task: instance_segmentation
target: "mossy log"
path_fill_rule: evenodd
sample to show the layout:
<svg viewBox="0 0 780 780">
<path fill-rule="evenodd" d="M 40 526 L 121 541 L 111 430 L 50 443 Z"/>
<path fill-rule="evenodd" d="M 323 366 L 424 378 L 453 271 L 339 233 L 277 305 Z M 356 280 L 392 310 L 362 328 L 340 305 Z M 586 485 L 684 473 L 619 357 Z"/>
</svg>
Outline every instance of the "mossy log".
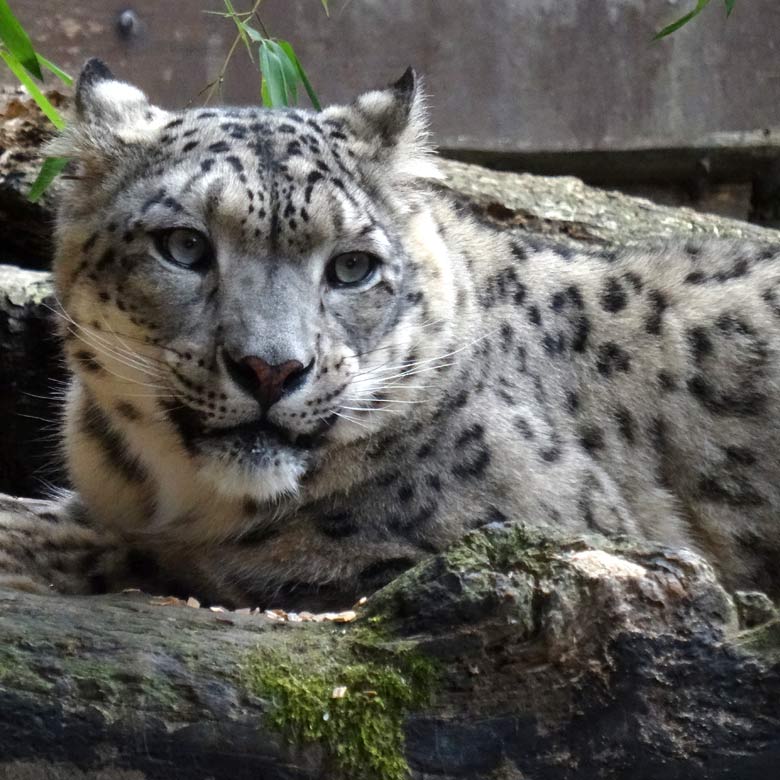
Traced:
<svg viewBox="0 0 780 780">
<path fill-rule="evenodd" d="M 771 776 L 780 757 L 780 620 L 760 594 L 734 600 L 722 591 L 706 563 L 684 552 L 614 543 L 547 537 L 515 527 L 495 526 L 475 534 L 445 555 L 435 556 L 370 599 L 355 623 L 301 623 L 159 604 L 141 593 L 83 599 L 0 592 L 0 780 L 130 780 L 190 778 L 288 780 L 397 780 L 409 771 L 415 780 L 520 780 L 526 778 L 763 778 Z M 607 244 L 703 234 L 777 241 L 774 231 L 587 188 L 576 180 L 504 174 L 445 160 L 446 183 L 484 217 L 509 229 L 551 234 L 564 241 Z M 6 266 L 0 273 L 0 490 L 30 496 L 41 487 L 36 469 L 59 411 L 51 395 L 62 370 L 51 335 L 53 302 L 48 275 Z M 14 95 L 13 117 L 0 107 L 0 260 L 30 267 L 47 267 L 53 197 L 30 210 L 23 199 L 38 162 L 37 143 L 45 134 L 29 101 Z M 739 630 L 737 606 L 752 629 Z"/>
<path fill-rule="evenodd" d="M 446 554 L 433 557 L 370 598 L 353 623 L 300 623 L 178 606 L 161 606 L 139 592 L 89 599 L 0 592 L 0 778 L 51 778 L 315 780 L 422 780 L 556 778 L 765 778 L 773 776 L 780 750 L 780 623 L 770 607 L 761 626 L 739 631 L 735 604 L 717 583 L 709 566 L 691 553 L 594 539 L 555 537 L 507 525 L 494 525 L 470 536 Z"/>
</svg>

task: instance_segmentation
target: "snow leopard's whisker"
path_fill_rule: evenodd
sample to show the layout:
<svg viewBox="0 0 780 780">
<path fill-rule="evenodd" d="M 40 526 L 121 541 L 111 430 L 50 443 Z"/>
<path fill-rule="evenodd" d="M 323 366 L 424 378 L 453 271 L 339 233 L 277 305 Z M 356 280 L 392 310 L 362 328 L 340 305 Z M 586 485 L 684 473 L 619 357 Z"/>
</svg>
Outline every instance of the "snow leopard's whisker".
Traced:
<svg viewBox="0 0 780 780">
<path fill-rule="evenodd" d="M 362 412 L 376 412 L 394 414 L 402 414 L 401 410 L 397 410 L 382 408 L 374 408 L 366 406 L 362 407 L 344 406 L 338 407 L 343 410 Z"/>
<path fill-rule="evenodd" d="M 136 384 L 151 390 L 157 389 L 168 390 L 170 389 L 164 385 L 153 384 L 147 381 L 143 381 L 122 375 L 113 370 L 101 362 L 100 368 L 120 380 L 127 383 Z M 71 331 L 75 337 L 93 349 L 99 354 L 102 354 L 102 348 L 92 344 L 76 332 Z M 135 368 L 133 365 L 128 367 Z M 140 371 L 142 369 L 135 369 Z"/>
<path fill-rule="evenodd" d="M 153 365 L 150 361 L 148 357 L 140 354 L 126 345 L 117 337 L 117 340 L 121 343 L 118 345 L 103 337 L 93 327 L 92 329 L 77 322 L 75 324 L 84 332 L 89 334 L 96 342 L 104 345 L 104 349 L 133 362 L 147 372 L 160 374 L 158 367 Z"/>
<path fill-rule="evenodd" d="M 421 368 L 417 368 L 407 371 L 402 372 L 386 378 L 390 380 L 393 380 L 409 376 L 412 376 L 438 370 L 456 365 L 455 361 L 432 366 L 428 366 Z M 376 379 L 381 387 L 382 377 L 377 377 Z"/>
<path fill-rule="evenodd" d="M 429 403 L 430 398 L 418 399 L 398 399 L 377 397 L 373 395 L 369 396 L 351 397 L 346 397 L 344 400 L 349 403 L 360 403 L 364 402 L 375 403 L 392 403 L 409 405 Z"/>
<path fill-rule="evenodd" d="M 58 421 L 36 415 L 32 415 L 20 412 L 15 412 L 15 416 L 24 418 L 34 420 L 45 423 L 49 426 L 56 426 L 59 430 L 59 425 Z"/>
<path fill-rule="evenodd" d="M 375 389 L 370 392 L 379 392 L 388 389 L 421 390 L 426 390 L 428 389 L 443 392 L 441 388 L 435 385 L 414 385 L 402 383 L 397 383 L 392 382 L 388 383 L 379 383 L 376 389 Z M 364 387 L 355 387 L 356 390 L 365 392 L 366 388 Z"/>
<path fill-rule="evenodd" d="M 103 370 L 104 370 L 119 380 L 125 383 L 138 385 L 151 390 L 160 389 L 167 390 L 170 389 L 162 385 L 156 385 L 131 378 L 126 377 L 112 370 L 106 366 L 102 365 Z M 160 397 L 155 394 L 154 397 Z"/>
<path fill-rule="evenodd" d="M 151 398 L 155 399 L 180 398 L 176 394 L 172 393 L 123 393 L 121 398 Z"/>
<path fill-rule="evenodd" d="M 381 371 L 390 371 L 423 365 L 442 360 L 448 359 L 469 349 L 480 342 L 498 333 L 500 329 L 497 328 L 487 333 L 456 349 L 437 356 L 416 361 L 410 361 L 392 366 L 378 366 L 372 369 L 368 369 L 364 372 L 358 372 L 355 376 Z"/>
<path fill-rule="evenodd" d="M 367 430 L 371 430 L 370 426 L 369 426 L 353 417 L 352 416 L 340 413 L 334 410 L 332 413 L 333 414 L 340 418 L 355 424 Z"/>
<path fill-rule="evenodd" d="M 27 391 L 21 391 L 20 394 L 35 399 L 47 401 L 64 401 L 67 397 L 67 392 L 63 390 L 57 390 L 52 392 L 52 394 L 47 396 L 31 393 Z"/>
<path fill-rule="evenodd" d="M 444 324 L 446 320 L 440 319 L 438 320 L 432 320 L 418 325 L 414 323 L 407 323 L 406 327 L 410 332 L 417 333 L 426 328 L 432 327 L 439 324 Z M 390 344 L 385 344 L 363 352 L 355 353 L 353 357 L 363 357 L 384 350 L 391 349 L 396 345 Z M 404 333 L 404 328 L 400 328 L 394 331 L 394 335 L 398 335 Z"/>
<path fill-rule="evenodd" d="M 55 315 L 61 317 L 68 325 L 67 331 L 88 346 L 103 355 L 114 359 L 128 367 L 158 378 L 163 375 L 142 362 L 138 358 L 125 355 L 123 351 L 117 349 L 100 336 L 95 331 L 82 325 L 67 314 L 58 312 L 51 307 L 47 306 Z"/>
<path fill-rule="evenodd" d="M 153 356 L 144 354 L 135 349 L 134 349 L 123 340 L 122 335 L 132 339 L 133 337 L 124 334 L 120 335 L 106 319 L 102 317 L 102 320 L 112 334 L 126 350 L 128 354 L 133 355 L 143 362 L 154 364 L 155 362 L 159 366 L 167 367 L 165 362 Z M 140 340 L 136 339 L 140 343 L 144 343 Z"/>
<path fill-rule="evenodd" d="M 352 380 L 351 384 L 357 384 L 363 382 L 375 382 L 380 383 L 394 380 L 400 377 L 404 377 L 413 373 L 423 373 L 426 371 L 432 371 L 445 366 L 454 365 L 454 363 L 444 363 L 439 365 L 426 366 L 422 368 L 412 366 L 404 368 L 395 367 L 391 370 L 399 372 L 388 376 L 384 376 L 380 374 L 368 375 L 358 375 Z"/>
<path fill-rule="evenodd" d="M 80 341 L 91 348 L 100 356 L 111 359 L 132 370 L 135 370 L 154 379 L 161 379 L 163 375 L 150 370 L 133 362 L 128 361 L 125 357 L 102 345 L 93 341 L 71 328 L 68 328 L 69 332 Z M 153 385 L 147 382 L 143 382 L 126 377 L 117 373 L 109 368 L 104 363 L 100 363 L 101 368 L 111 374 L 126 381 L 134 381 L 150 388 L 155 387 L 165 388 L 163 385 Z"/>
<path fill-rule="evenodd" d="M 151 378 L 158 379 L 162 378 L 162 373 L 155 370 L 126 355 L 122 352 L 105 345 L 91 337 L 90 333 L 87 330 L 82 333 L 69 328 L 69 332 L 100 355 L 109 359 L 114 360 L 130 369 L 136 370 Z M 102 368 L 106 368 L 102 363 Z"/>
<path fill-rule="evenodd" d="M 46 308 L 91 338 L 95 343 L 89 345 L 96 349 L 98 344 L 102 345 L 104 354 L 113 354 L 119 359 L 124 357 L 143 366 L 140 370 L 147 370 L 147 373 L 153 373 L 154 367 L 149 364 L 148 359 L 128 347 L 124 348 L 119 347 L 104 337 L 94 328 L 90 328 L 79 322 L 65 309 L 55 296 L 55 301 L 60 308 L 59 312 L 46 304 Z"/>
</svg>

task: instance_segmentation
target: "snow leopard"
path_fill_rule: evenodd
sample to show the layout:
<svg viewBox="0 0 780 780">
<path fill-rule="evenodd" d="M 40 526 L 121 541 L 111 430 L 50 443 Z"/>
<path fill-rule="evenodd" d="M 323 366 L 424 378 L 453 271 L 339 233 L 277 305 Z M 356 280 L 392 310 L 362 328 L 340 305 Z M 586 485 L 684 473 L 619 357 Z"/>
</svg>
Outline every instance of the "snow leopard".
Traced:
<svg viewBox="0 0 780 780">
<path fill-rule="evenodd" d="M 323 109 L 206 106 L 171 112 L 151 104 L 139 89 L 116 79 L 102 62 L 91 59 L 78 78 L 73 119 L 46 152 L 72 160 L 59 196 L 54 273 L 61 335 L 72 376 L 65 412 L 64 445 L 73 493 L 59 504 L 5 500 L 0 507 L 0 569 L 3 584 L 35 590 L 94 594 L 131 586 L 235 607 L 348 604 L 485 524 L 518 522 L 570 533 L 622 535 L 698 551 L 711 561 L 729 587 L 758 587 L 777 595 L 780 498 L 780 246 L 684 239 L 646 247 L 572 249 L 549 238 L 501 231 L 455 199 L 440 180 L 419 79 L 410 68 L 396 84 Z"/>
</svg>

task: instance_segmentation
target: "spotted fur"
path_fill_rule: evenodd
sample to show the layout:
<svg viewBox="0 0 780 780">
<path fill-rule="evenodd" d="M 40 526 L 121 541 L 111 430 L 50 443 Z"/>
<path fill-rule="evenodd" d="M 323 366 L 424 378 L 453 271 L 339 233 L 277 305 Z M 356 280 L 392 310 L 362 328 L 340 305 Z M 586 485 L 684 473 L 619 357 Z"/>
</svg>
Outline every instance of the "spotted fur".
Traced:
<svg viewBox="0 0 780 780">
<path fill-rule="evenodd" d="M 64 567 L 28 539 L 21 559 L 18 527 L 1 538 L 9 574 L 81 592 L 135 582 L 233 605 L 341 602 L 377 587 L 424 556 L 483 524 L 516 520 L 570 530 L 625 534 L 701 550 L 715 562 L 729 585 L 758 585 L 777 593 L 780 424 L 780 254 L 778 248 L 716 243 L 584 252 L 496 231 L 462 210 L 434 183 L 438 171 L 426 143 L 423 108 L 413 73 L 392 87 L 322 111 L 201 108 L 172 113 L 149 105 L 144 96 L 92 61 L 79 79 L 77 117 L 51 150 L 74 159 L 75 171 L 63 195 L 57 231 L 56 281 L 65 346 L 74 375 L 67 408 L 66 447 L 77 497 L 60 519 L 89 549 Z M 271 365 L 296 360 L 307 372 L 278 402 L 265 409 L 229 368 L 226 354 L 258 356 Z M 153 236 L 179 226 L 199 230 L 214 248 L 214 261 L 205 269 L 177 268 L 161 256 Z M 369 251 L 382 261 L 366 285 L 341 289 L 328 284 L 325 269 L 334 254 Z M 29 519 L 37 538 L 52 525 Z"/>
</svg>

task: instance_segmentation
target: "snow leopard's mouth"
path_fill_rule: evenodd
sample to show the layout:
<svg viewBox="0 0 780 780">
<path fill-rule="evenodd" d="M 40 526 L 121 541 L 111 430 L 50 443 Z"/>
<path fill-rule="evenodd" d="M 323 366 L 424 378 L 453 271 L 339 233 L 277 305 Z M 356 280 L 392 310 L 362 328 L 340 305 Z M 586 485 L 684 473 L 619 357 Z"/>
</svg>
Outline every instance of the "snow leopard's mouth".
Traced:
<svg viewBox="0 0 780 780">
<path fill-rule="evenodd" d="M 277 425 L 264 418 L 260 418 L 256 420 L 227 428 L 203 430 L 202 436 L 212 441 L 227 440 L 251 450 L 258 445 L 271 443 L 292 448 L 309 450 L 321 445 L 323 441 L 323 435 L 331 423 L 321 426 L 315 433 L 300 434 Z"/>
<path fill-rule="evenodd" d="M 324 421 L 316 431 L 303 435 L 277 425 L 265 418 L 258 418 L 249 422 L 225 428 L 211 428 L 204 426 L 198 414 L 189 408 L 171 406 L 168 410 L 168 416 L 177 429 L 187 449 L 194 453 L 198 453 L 220 449 L 231 452 L 236 455 L 259 455 L 271 449 L 290 449 L 304 451 L 315 449 L 324 443 L 324 435 L 337 419 L 336 414 Z"/>
</svg>

